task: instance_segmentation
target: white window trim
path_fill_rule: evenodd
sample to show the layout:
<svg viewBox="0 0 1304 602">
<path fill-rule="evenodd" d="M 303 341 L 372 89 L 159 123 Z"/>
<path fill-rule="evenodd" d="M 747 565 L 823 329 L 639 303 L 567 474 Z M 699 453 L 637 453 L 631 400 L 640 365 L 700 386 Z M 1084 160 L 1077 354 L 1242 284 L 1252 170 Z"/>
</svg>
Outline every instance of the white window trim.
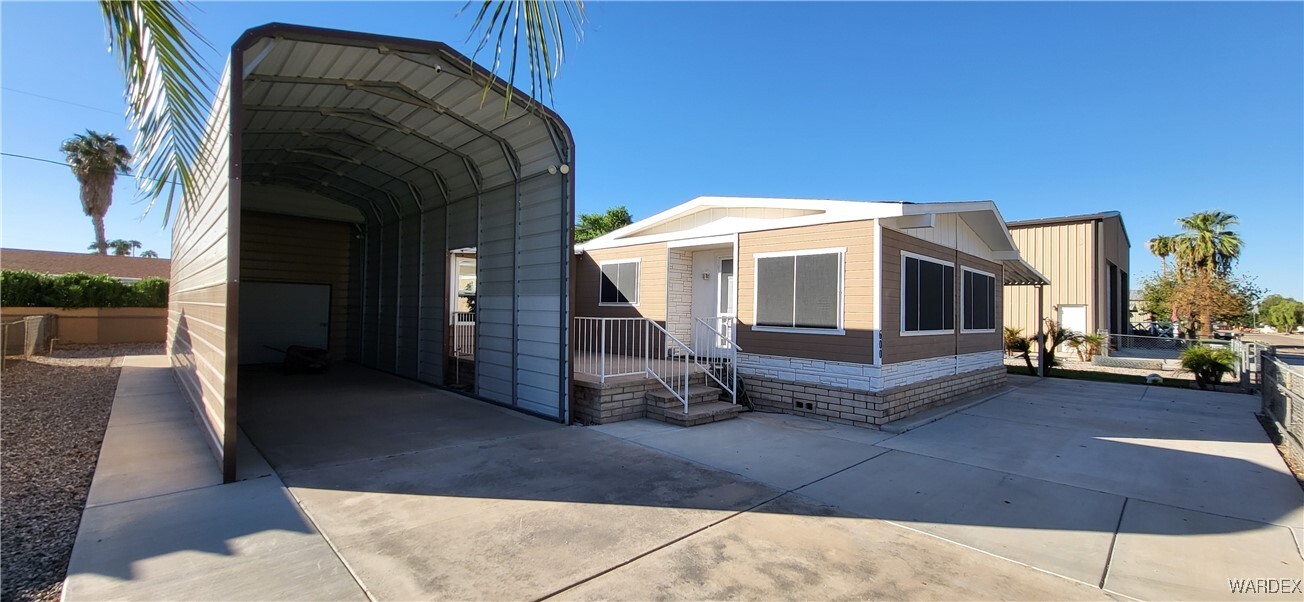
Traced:
<svg viewBox="0 0 1304 602">
<path fill-rule="evenodd" d="M 960 304 L 959 318 L 961 323 L 961 334 L 989 334 L 997 332 L 995 328 L 989 329 L 968 329 L 964 328 L 964 306 L 965 292 L 963 272 L 970 272 L 990 277 L 993 281 L 993 286 L 995 286 L 997 279 L 996 274 L 962 265 Z M 992 312 L 994 324 L 996 314 L 995 307 L 993 307 Z"/>
<path fill-rule="evenodd" d="M 751 331 L 808 334 L 831 335 L 840 336 L 845 335 L 844 312 L 846 247 L 833 248 L 811 249 L 753 253 L 753 271 L 752 286 L 753 296 L 752 319 L 753 323 L 750 327 Z M 839 258 L 837 296 L 837 327 L 833 329 L 796 327 L 767 326 L 757 325 L 759 288 L 759 259 L 792 256 L 837 254 Z M 794 284 L 794 309 L 795 303 L 796 288 Z M 735 277 L 737 278 L 737 265 L 735 261 Z"/>
<path fill-rule="evenodd" d="M 641 283 L 642 277 L 641 262 L 641 258 L 632 258 L 630 259 L 617 259 L 602 261 L 598 263 L 599 267 L 598 305 L 601 307 L 638 307 L 641 301 Z M 626 264 L 631 263 L 638 264 L 638 270 L 636 278 L 636 293 L 639 301 L 633 303 L 623 302 L 602 302 L 602 289 L 601 280 L 603 276 L 602 268 L 608 265 L 613 265 Z"/>
<path fill-rule="evenodd" d="M 923 336 L 952 335 L 956 334 L 956 329 L 906 331 L 906 325 L 905 291 L 906 285 L 906 275 L 905 264 L 908 257 L 956 268 L 955 263 L 945 260 L 902 250 L 900 263 L 899 314 L 900 335 L 904 337 Z"/>
</svg>

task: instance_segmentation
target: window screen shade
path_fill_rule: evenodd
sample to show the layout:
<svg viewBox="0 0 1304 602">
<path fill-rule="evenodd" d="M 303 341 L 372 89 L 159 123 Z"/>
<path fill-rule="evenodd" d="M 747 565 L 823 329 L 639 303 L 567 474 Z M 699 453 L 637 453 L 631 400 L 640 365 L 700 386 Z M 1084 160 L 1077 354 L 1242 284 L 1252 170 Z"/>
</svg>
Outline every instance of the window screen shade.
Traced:
<svg viewBox="0 0 1304 602">
<path fill-rule="evenodd" d="M 903 306 L 904 330 L 908 332 L 954 330 L 954 266 L 906 256 L 903 266 L 904 274 Z"/>
<path fill-rule="evenodd" d="M 969 271 L 963 271 L 963 328 L 967 330 L 995 330 L 995 281 L 994 277 Z"/>
<path fill-rule="evenodd" d="M 601 266 L 602 278 L 600 296 L 600 303 L 638 304 L 638 285 L 639 263 L 633 262 L 608 264 Z"/>
<path fill-rule="evenodd" d="M 758 326 L 834 329 L 838 328 L 839 299 L 840 257 L 838 253 L 769 257 L 757 259 L 757 311 L 756 322 Z"/>
</svg>

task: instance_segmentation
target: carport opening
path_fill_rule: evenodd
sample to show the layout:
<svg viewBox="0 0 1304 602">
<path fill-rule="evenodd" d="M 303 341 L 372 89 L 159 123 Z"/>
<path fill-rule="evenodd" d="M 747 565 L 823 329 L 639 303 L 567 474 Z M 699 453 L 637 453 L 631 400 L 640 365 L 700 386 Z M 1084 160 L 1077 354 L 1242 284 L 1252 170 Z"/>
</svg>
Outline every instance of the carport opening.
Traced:
<svg viewBox="0 0 1304 602">
<path fill-rule="evenodd" d="M 238 394 L 241 420 L 276 410 L 258 406 L 298 397 L 296 389 L 321 391 L 321 383 L 360 394 L 351 403 L 369 403 L 364 389 L 388 390 L 393 380 L 365 375 L 372 370 L 441 387 L 558 421 L 567 420 L 570 224 L 573 211 L 569 132 L 556 116 L 517 91 L 508 110 L 501 86 L 486 96 L 482 69 L 442 44 L 272 24 L 247 33 L 235 47 L 231 85 L 231 236 L 239 253 L 232 270 L 237 289 Z"/>
</svg>

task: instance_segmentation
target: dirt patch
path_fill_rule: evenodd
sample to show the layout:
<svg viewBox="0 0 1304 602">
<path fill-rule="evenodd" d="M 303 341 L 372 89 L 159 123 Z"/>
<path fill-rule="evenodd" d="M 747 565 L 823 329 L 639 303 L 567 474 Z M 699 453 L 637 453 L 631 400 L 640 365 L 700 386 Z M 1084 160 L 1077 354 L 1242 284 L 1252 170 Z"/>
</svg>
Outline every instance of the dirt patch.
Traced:
<svg viewBox="0 0 1304 602">
<path fill-rule="evenodd" d="M 162 353 L 162 345 L 63 346 L 52 354 L 6 364 L 0 374 L 0 436 L 3 440 L 0 455 L 3 471 L 0 475 L 0 562 L 5 567 L 0 600 L 59 600 L 69 558 L 106 427 L 123 355 Z"/>
</svg>

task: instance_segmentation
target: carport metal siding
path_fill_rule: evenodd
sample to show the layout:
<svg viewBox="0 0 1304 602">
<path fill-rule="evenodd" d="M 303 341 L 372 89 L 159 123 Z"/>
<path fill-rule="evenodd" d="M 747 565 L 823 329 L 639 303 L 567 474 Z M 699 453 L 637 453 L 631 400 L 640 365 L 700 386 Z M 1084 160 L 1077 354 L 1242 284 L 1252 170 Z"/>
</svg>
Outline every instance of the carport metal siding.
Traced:
<svg viewBox="0 0 1304 602">
<path fill-rule="evenodd" d="M 364 365 L 429 382 L 442 384 L 448 250 L 477 246 L 482 261 L 478 370 L 484 375 L 478 396 L 557 420 L 567 420 L 569 378 L 568 349 L 569 267 L 573 205 L 573 141 L 557 115 L 535 104 L 528 111 L 520 90 L 504 117 L 502 84 L 483 96 L 483 70 L 443 44 L 275 24 L 248 31 L 235 47 L 210 124 L 210 145 L 217 150 L 195 211 L 180 216 L 174 235 L 175 278 L 171 346 L 174 365 L 213 438 L 228 479 L 234 479 L 235 378 L 238 304 L 239 244 L 239 193 L 242 183 L 263 182 L 296 187 L 357 208 L 368 220 L 353 244 L 356 295 L 350 295 L 348 356 Z M 207 332 L 186 320 L 202 310 L 210 314 Z M 193 352 L 192 336 L 203 340 L 202 353 Z"/>
<path fill-rule="evenodd" d="M 230 279 L 239 253 L 232 238 L 230 197 L 231 109 L 230 68 L 228 64 L 216 93 L 205 136 L 206 147 L 210 149 L 207 161 L 200 166 L 200 186 L 184 202 L 173 227 L 167 350 L 178 384 L 205 429 L 208 441 L 216 456 L 223 460 L 223 473 L 228 480 L 234 478 L 235 428 L 228 428 L 233 411 L 235 357 L 228 350 L 229 330 L 234 328 L 235 320 L 228 310 L 234 292 Z"/>
</svg>

